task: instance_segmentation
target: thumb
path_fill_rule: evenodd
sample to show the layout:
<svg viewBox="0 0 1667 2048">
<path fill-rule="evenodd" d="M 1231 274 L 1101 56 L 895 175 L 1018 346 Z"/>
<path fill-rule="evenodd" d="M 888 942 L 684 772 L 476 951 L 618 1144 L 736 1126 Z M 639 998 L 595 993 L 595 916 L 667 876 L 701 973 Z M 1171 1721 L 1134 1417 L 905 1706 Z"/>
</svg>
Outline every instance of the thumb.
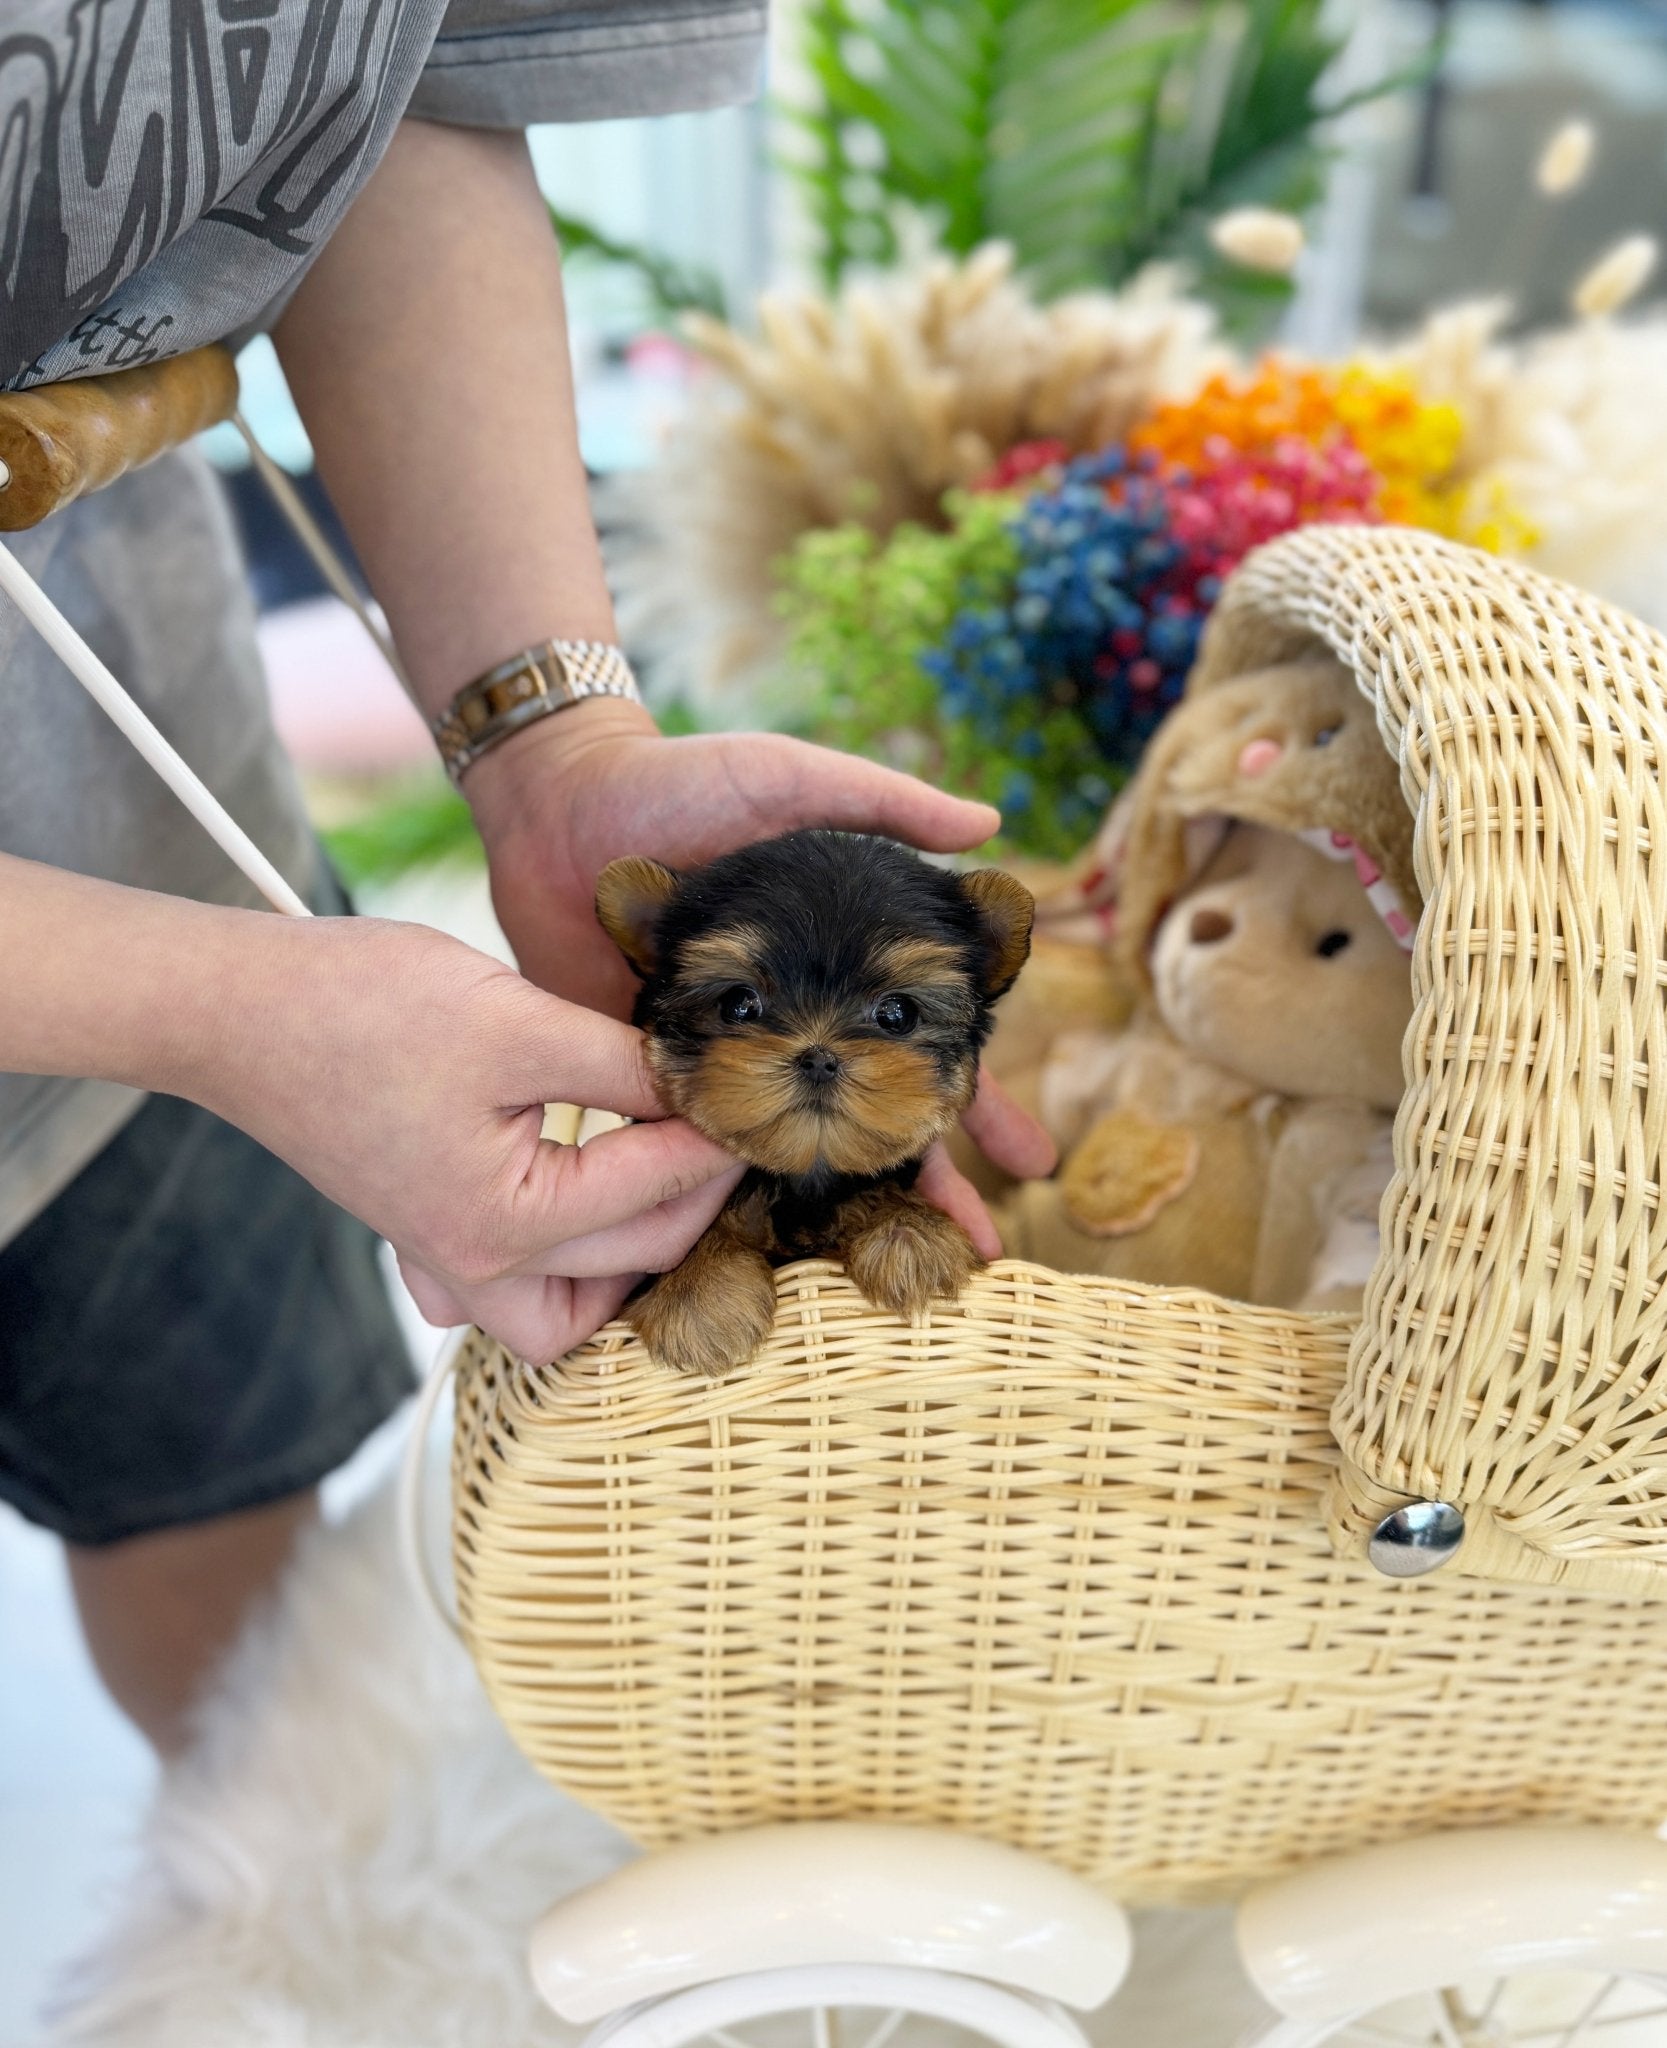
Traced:
<svg viewBox="0 0 1667 2048">
<path fill-rule="evenodd" d="M 510 1048 L 499 1075 L 500 1108 L 517 1109 L 559 1101 L 642 1120 L 658 1119 L 665 1114 L 649 1070 L 643 1033 L 631 1026 L 522 982 L 520 1002 L 513 1015 Z"/>
<path fill-rule="evenodd" d="M 762 770 L 766 785 L 755 794 L 769 810 L 778 828 L 814 824 L 894 838 L 927 851 L 958 852 L 977 847 L 1001 829 L 1000 813 L 993 806 L 956 797 L 902 772 L 801 740 L 778 737 L 768 741 L 748 739 L 754 773 Z"/>
<path fill-rule="evenodd" d="M 594 1260 L 582 1260 L 576 1268 L 563 1260 L 560 1249 L 579 1239 L 590 1239 L 722 1181 L 709 1206 L 713 1215 L 740 1176 L 741 1164 L 680 1119 L 629 1126 L 601 1134 L 581 1147 L 539 1143 L 515 1192 L 505 1237 L 511 1271 L 519 1273 L 594 1273 L 600 1269 Z M 689 1231 L 690 1243 L 710 1218 L 709 1214 Z"/>
</svg>

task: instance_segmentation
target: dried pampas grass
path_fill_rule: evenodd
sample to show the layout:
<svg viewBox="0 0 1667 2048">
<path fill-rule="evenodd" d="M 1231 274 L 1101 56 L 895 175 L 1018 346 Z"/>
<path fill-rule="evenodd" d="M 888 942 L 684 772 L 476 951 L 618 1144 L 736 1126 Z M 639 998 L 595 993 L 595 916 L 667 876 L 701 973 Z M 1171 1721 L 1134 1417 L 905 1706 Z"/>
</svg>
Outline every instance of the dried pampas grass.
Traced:
<svg viewBox="0 0 1667 2048">
<path fill-rule="evenodd" d="M 1384 359 L 1407 372 L 1428 399 L 1452 401 L 1465 421 L 1457 471 L 1472 487 L 1472 502 L 1484 517 L 1490 497 L 1509 504 L 1534 532 L 1526 555 L 1536 566 L 1621 605 L 1667 630 L 1667 354 L 1667 316 L 1657 315 L 1623 324 L 1589 320 L 1515 341 L 1499 339 L 1510 306 L 1488 299 L 1441 311 Z"/>
<path fill-rule="evenodd" d="M 1293 271 L 1305 248 L 1303 223 L 1287 212 L 1246 206 L 1220 215 L 1212 224 L 1208 235 L 1213 246 L 1222 254 L 1242 266 L 1273 274 L 1286 274 Z"/>
<path fill-rule="evenodd" d="M 645 655 L 660 688 L 689 696 L 711 714 L 743 716 L 779 639 L 772 611 L 771 565 L 806 529 L 858 518 L 883 535 L 903 520 L 938 521 L 944 491 L 976 480 L 1014 443 L 1045 437 L 1086 452 L 1120 439 L 1156 399 L 1183 395 L 1230 361 L 1206 308 L 1179 295 L 1173 280 L 1154 274 L 1121 295 L 1085 294 L 1039 308 L 1012 279 L 1010 251 L 991 245 L 961 264 L 939 259 L 906 276 L 848 289 L 832 304 L 811 294 L 773 294 L 763 301 L 756 338 L 700 318 L 688 330 L 711 370 L 662 459 L 651 471 L 610 485 L 601 510 L 614 536 L 609 556 L 627 638 Z"/>
<path fill-rule="evenodd" d="M 1595 133 L 1591 124 L 1584 120 L 1572 119 L 1561 124 L 1550 139 L 1536 166 L 1535 183 L 1540 193 L 1546 197 L 1559 198 L 1574 190 L 1584 181 L 1595 150 Z"/>
<path fill-rule="evenodd" d="M 960 265 L 942 259 L 904 276 L 845 291 L 834 304 L 808 294 L 767 299 L 755 338 L 703 319 L 691 331 L 711 369 L 662 459 L 652 470 L 611 484 L 604 507 L 624 628 L 665 692 L 687 696 L 718 722 L 766 721 L 785 707 L 769 686 L 780 635 L 773 608 L 773 565 L 805 530 L 857 518 L 883 535 L 904 519 L 937 523 L 944 491 L 974 481 L 1016 442 L 1053 438 L 1080 452 L 1117 442 L 1157 400 L 1188 395 L 1233 358 L 1216 337 L 1210 312 L 1158 275 L 1120 295 L 1087 294 L 1038 308 L 1012 279 L 1009 252 L 992 246 Z M 1408 374 L 1426 400 L 1453 402 L 1464 421 L 1456 478 L 1471 485 L 1466 531 L 1484 544 L 1510 549 L 1667 629 L 1667 319 L 1590 319 L 1521 342 L 1501 340 L 1509 305 L 1493 299 L 1444 310 L 1374 360 Z"/>
<path fill-rule="evenodd" d="M 1570 303 L 1574 312 L 1591 319 L 1608 316 L 1633 301 L 1654 270 L 1659 253 L 1655 238 L 1645 234 L 1633 234 L 1617 243 L 1583 275 L 1574 289 Z"/>
</svg>

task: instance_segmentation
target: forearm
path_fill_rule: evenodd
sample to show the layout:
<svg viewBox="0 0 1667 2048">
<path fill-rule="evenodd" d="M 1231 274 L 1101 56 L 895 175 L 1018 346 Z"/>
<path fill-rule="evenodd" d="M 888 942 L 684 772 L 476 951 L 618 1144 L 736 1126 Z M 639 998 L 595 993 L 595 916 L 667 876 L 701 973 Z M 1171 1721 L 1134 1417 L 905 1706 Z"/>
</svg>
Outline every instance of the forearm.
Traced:
<svg viewBox="0 0 1667 2048">
<path fill-rule="evenodd" d="M 288 308 L 274 338 L 321 470 L 390 623 L 421 708 L 434 714 L 473 676 L 526 646 L 551 637 L 613 639 L 616 634 L 578 450 L 559 256 L 522 137 L 407 121 Z"/>
<path fill-rule="evenodd" d="M 219 1095 L 226 1054 L 243 1013 L 270 972 L 283 920 L 266 913 L 216 907 L 92 879 L 0 854 L 0 957 L 6 961 L 6 996 L 0 1004 L 0 1069 L 108 1080 L 208 1101 Z"/>
</svg>

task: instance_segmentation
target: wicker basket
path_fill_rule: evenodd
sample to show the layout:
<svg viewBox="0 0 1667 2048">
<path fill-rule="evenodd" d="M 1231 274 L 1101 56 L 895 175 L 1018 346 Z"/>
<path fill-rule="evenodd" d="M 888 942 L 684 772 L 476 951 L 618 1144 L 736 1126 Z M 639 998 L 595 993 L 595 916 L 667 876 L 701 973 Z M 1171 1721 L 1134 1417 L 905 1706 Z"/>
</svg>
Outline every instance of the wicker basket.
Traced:
<svg viewBox="0 0 1667 2048">
<path fill-rule="evenodd" d="M 1196 686 L 1305 637 L 1334 647 L 1373 694 L 1417 815 L 1422 919 L 1396 1179 L 1363 1326 L 1002 1264 L 914 1328 L 879 1315 L 826 1263 L 784 1269 L 772 1343 L 749 1368 L 713 1385 L 665 1375 L 618 1326 L 545 1371 L 474 1339 L 459 1381 L 454 1554 L 464 1626 L 491 1697 L 525 1751 L 554 1779 L 647 1844 L 783 1818 L 873 1815 L 957 1827 L 1034 1849 L 1139 1901 L 1212 1897 L 1330 1851 L 1446 1826 L 1544 1817 L 1650 1827 L 1667 1812 L 1667 1527 L 1661 1384 L 1663 1033 L 1662 643 L 1619 614 L 1543 578 L 1411 531 L 1309 528 L 1252 556 L 1219 608 Z M 1386 1581 L 1362 1557 L 1364 1528 L 1409 1494 L 1458 1502 L 1470 1527 L 1457 1561 L 1429 1579 Z"/>
</svg>

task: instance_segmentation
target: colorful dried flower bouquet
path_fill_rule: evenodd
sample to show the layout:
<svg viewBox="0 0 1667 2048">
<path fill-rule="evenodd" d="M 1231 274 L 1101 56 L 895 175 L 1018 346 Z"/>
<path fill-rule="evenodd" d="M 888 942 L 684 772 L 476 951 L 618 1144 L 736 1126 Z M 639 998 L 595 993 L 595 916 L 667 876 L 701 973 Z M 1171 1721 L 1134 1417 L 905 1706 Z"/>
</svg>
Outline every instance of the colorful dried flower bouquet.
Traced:
<svg viewBox="0 0 1667 2048">
<path fill-rule="evenodd" d="M 1499 339 L 1506 308 L 1479 304 L 1439 314 L 1398 349 L 1329 366 L 1276 355 L 1238 363 L 1215 340 L 1203 309 L 1161 288 L 1033 306 L 991 253 L 836 301 L 776 302 L 754 340 L 709 323 L 696 340 L 722 373 L 636 496 L 637 542 L 620 566 L 634 630 L 675 650 L 674 682 L 718 718 L 768 716 L 998 803 L 1015 849 L 1059 859 L 1081 847 L 1151 731 L 1179 695 L 1220 582 L 1252 547 L 1296 526 L 1319 520 L 1412 523 L 1483 548 L 1519 555 L 1647 611 L 1659 611 L 1667 540 L 1667 328 L 1654 321 L 1617 326 L 1605 313 L 1518 344 Z"/>
<path fill-rule="evenodd" d="M 1001 807 L 1010 839 L 1032 853 L 1065 858 L 1085 840 L 1157 723 L 1180 696 L 1204 620 L 1226 576 L 1255 545 L 1311 521 L 1416 523 L 1490 548 L 1524 548 L 1535 536 L 1503 490 L 1452 482 L 1462 425 L 1452 404 L 1426 401 L 1406 376 L 1352 363 L 1337 372 L 1268 357 L 1245 374 L 1216 373 L 1193 398 L 1158 405 L 1120 445 L 1074 459 L 1061 441 L 1020 443 L 970 490 L 949 494 L 942 528 L 900 525 L 884 542 L 858 521 L 805 533 L 780 563 L 790 667 L 813 686 L 817 730 L 863 752 L 913 734 L 922 766 Z"/>
</svg>

